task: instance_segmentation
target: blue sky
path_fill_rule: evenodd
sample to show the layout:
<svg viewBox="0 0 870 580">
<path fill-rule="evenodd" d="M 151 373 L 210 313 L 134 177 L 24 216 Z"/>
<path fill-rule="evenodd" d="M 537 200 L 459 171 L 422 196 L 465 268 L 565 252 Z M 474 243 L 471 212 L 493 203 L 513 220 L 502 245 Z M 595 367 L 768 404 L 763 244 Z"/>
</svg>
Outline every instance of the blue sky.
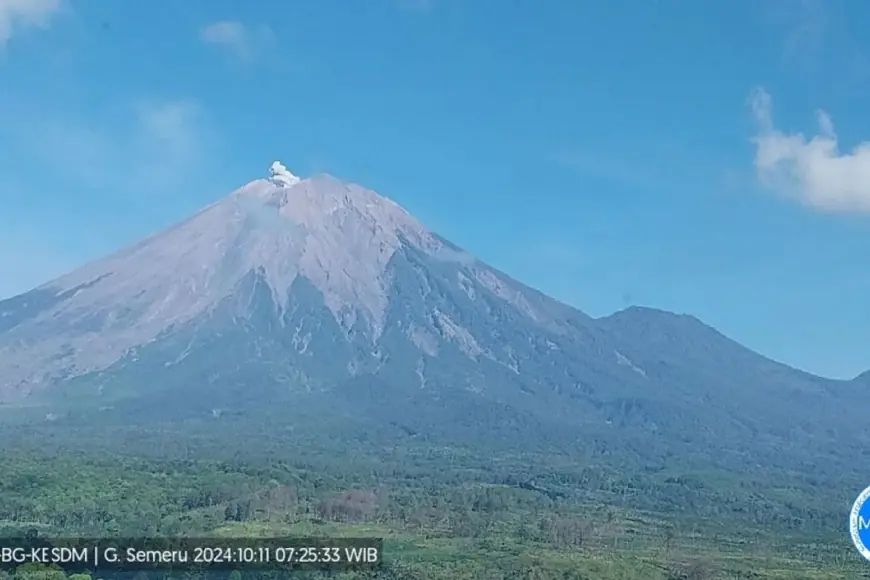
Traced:
<svg viewBox="0 0 870 580">
<path fill-rule="evenodd" d="M 870 144 L 870 114 L 870 43 L 862 23 L 870 22 L 870 4 L 861 0 L 755 0 L 566 2 L 471 0 L 266 1 L 190 0 L 160 3 L 101 0 L 0 0 L 0 297 L 18 293 L 175 222 L 247 181 L 263 176 L 275 158 L 303 176 L 323 170 L 368 186 L 398 201 L 432 228 L 496 267 L 595 316 L 635 303 L 691 313 L 751 347 L 790 364 L 828 376 L 849 377 L 870 367 Z"/>
</svg>

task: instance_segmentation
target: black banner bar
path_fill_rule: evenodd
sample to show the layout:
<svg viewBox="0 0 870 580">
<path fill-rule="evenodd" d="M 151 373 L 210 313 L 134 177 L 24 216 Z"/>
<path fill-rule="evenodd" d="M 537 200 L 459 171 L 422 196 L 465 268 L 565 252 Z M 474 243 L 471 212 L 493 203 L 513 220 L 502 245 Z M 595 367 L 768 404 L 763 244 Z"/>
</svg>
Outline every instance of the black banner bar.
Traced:
<svg viewBox="0 0 870 580">
<path fill-rule="evenodd" d="M 181 570 L 199 571 L 218 570 L 260 571 L 305 570 L 364 570 L 379 566 L 382 558 L 382 540 L 377 538 L 295 538 L 168 538 L 96 539 L 74 538 L 0 538 L 0 570 L 14 570 L 21 566 L 30 567 L 34 565 L 57 566 L 67 571 L 113 570 L 118 571 Z"/>
</svg>

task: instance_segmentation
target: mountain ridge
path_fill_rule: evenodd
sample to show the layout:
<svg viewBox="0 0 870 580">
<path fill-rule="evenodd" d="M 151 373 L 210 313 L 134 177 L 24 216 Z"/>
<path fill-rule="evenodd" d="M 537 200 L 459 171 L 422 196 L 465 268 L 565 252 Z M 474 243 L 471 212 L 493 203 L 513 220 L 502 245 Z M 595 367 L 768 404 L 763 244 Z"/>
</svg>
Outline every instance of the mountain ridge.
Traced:
<svg viewBox="0 0 870 580">
<path fill-rule="evenodd" d="M 692 316 L 636 306 L 596 319 L 513 279 L 426 228 L 399 205 L 363 187 L 327 176 L 299 179 L 288 177 L 252 181 L 177 225 L 20 296 L 0 302 L 0 402 L 38 401 L 53 417 L 80 411 L 113 408 L 128 422 L 238 415 L 252 420 L 281 411 L 281 420 L 327 428 L 312 417 L 327 410 L 360 433 L 381 431 L 473 440 L 489 437 L 510 444 L 585 445 L 607 455 L 613 449 L 642 449 L 652 457 L 713 452 L 738 463 L 746 459 L 796 464 L 810 451 L 837 460 L 870 441 L 870 433 L 859 422 L 867 396 L 846 386 L 858 383 L 831 380 L 799 371 L 750 350 Z"/>
</svg>

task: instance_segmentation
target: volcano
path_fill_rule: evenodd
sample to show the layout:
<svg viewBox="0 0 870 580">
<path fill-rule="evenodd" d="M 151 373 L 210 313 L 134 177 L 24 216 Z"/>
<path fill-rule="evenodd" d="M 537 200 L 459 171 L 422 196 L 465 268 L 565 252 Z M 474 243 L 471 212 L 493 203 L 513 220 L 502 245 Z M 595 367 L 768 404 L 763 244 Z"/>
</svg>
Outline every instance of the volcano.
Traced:
<svg viewBox="0 0 870 580">
<path fill-rule="evenodd" d="M 22 295 L 0 302 L 0 401 L 7 409 L 38 407 L 55 418 L 87 410 L 111 410 L 128 423 L 242 416 L 322 429 L 340 423 L 360 433 L 384 430 L 403 436 L 479 441 L 486 438 L 515 446 L 542 445 L 593 447 L 603 455 L 622 448 L 639 455 L 666 457 L 678 452 L 713 454 L 725 461 L 803 462 L 808 453 L 845 453 L 870 441 L 859 419 L 868 399 L 854 384 L 810 375 L 771 360 L 736 343 L 693 317 L 636 307 L 597 320 L 520 283 L 434 233 L 393 201 L 361 186 L 323 175 L 300 179 L 276 161 L 265 178 L 252 181 L 178 225 Z"/>
</svg>

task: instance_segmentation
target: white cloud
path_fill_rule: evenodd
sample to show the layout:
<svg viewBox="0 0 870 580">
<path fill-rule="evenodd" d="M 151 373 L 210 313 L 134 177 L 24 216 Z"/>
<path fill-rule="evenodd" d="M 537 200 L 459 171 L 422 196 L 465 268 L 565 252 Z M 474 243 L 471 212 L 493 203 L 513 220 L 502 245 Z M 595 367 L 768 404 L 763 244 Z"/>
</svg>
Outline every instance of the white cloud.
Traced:
<svg viewBox="0 0 870 580">
<path fill-rule="evenodd" d="M 817 111 L 819 134 L 808 138 L 801 133 L 785 133 L 774 127 L 771 97 L 763 88 L 756 88 L 750 95 L 749 101 L 757 126 L 757 132 L 752 141 L 756 148 L 755 167 L 759 181 L 766 188 L 810 206 L 828 211 L 857 212 L 870 212 L 870 142 L 859 143 L 849 152 L 840 152 L 837 138 L 832 120 L 824 111 Z"/>
<path fill-rule="evenodd" d="M 61 9 L 61 0 L 0 0 L 0 49 L 4 46 L 20 28 L 31 27 L 46 27 L 52 16 Z"/>
<path fill-rule="evenodd" d="M 253 59 L 257 54 L 272 37 L 271 29 L 264 27 L 260 27 L 255 31 L 251 30 L 241 22 L 235 21 L 220 21 L 209 24 L 200 31 L 200 38 L 204 43 L 219 46 L 225 49 L 234 57 L 240 60 L 247 61 Z"/>
</svg>

